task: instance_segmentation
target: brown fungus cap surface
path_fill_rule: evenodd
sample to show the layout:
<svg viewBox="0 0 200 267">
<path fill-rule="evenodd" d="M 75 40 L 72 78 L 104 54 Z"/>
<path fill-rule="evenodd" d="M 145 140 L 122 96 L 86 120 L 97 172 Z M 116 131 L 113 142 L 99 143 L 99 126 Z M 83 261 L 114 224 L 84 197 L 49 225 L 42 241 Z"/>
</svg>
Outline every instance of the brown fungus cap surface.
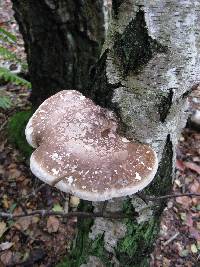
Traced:
<svg viewBox="0 0 200 267">
<path fill-rule="evenodd" d="M 30 162 L 30 166 L 32 171 L 38 178 L 47 183 L 50 184 L 58 177 L 66 176 L 63 180 L 57 183 L 56 187 L 62 191 L 67 192 L 86 200 L 95 201 L 104 201 L 115 197 L 119 197 L 134 194 L 148 185 L 152 180 L 157 170 L 158 164 L 156 153 L 147 145 L 132 142 L 121 136 L 117 132 L 117 121 L 112 112 L 94 104 L 93 101 L 85 97 L 79 92 L 72 90 L 66 90 L 58 93 L 44 101 L 29 121 L 25 131 L 27 140 L 29 144 L 36 148 L 31 157 Z"/>
</svg>

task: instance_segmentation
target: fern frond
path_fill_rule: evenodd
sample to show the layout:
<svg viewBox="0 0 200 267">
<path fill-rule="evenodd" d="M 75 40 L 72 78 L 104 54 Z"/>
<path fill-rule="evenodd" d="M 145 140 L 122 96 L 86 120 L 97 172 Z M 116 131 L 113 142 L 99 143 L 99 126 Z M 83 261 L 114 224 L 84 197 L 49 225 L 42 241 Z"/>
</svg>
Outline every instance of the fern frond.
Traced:
<svg viewBox="0 0 200 267">
<path fill-rule="evenodd" d="M 13 84 L 26 86 L 27 88 L 31 88 L 31 83 L 24 79 L 13 73 L 9 70 L 5 68 L 1 67 L 0 68 L 0 78 L 1 78 L 8 82 L 12 82 Z"/>
<path fill-rule="evenodd" d="M 12 106 L 12 102 L 11 99 L 7 96 L 0 96 L 0 108 L 5 109 L 3 110 L 8 109 Z"/>
<path fill-rule="evenodd" d="M 16 43 L 17 39 L 16 36 L 4 29 L 5 28 L 0 27 L 0 39 L 1 39 L 5 41 L 9 41 L 7 42 L 14 43 L 12 42 Z"/>
<path fill-rule="evenodd" d="M 14 53 L 10 52 L 7 48 L 0 46 L 0 56 L 2 56 L 4 60 L 8 60 L 20 62 L 22 61 L 18 58 L 17 57 Z"/>
</svg>

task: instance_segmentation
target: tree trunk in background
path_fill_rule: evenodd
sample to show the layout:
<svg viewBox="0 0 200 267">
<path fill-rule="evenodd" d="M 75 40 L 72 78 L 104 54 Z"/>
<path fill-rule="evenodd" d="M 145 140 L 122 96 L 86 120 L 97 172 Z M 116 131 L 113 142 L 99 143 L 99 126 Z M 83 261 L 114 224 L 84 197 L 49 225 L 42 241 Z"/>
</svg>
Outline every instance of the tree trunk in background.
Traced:
<svg viewBox="0 0 200 267">
<path fill-rule="evenodd" d="M 125 0 L 127 1 L 113 1 L 113 18 L 101 56 L 94 72 L 94 78 L 91 84 L 92 90 L 88 93 L 97 104 L 114 110 L 121 119 L 121 132 L 127 137 L 135 139 L 140 142 L 150 144 L 157 152 L 159 159 L 159 168 L 156 176 L 150 186 L 143 190 L 143 196 L 157 196 L 164 195 L 170 192 L 174 174 L 175 152 L 177 141 L 177 137 L 187 118 L 187 95 L 192 86 L 199 81 L 200 66 L 199 62 L 200 30 L 200 1 L 173 0 L 147 1 Z M 71 255 L 66 261 L 64 266 L 77 267 L 113 266 L 130 267 L 142 267 L 149 266 L 149 255 L 153 248 L 153 244 L 159 229 L 159 219 L 165 205 L 165 201 L 145 203 L 144 199 L 136 195 L 128 197 L 109 201 L 105 211 L 122 211 L 126 213 L 134 212 L 138 214 L 130 219 L 115 220 L 100 218 L 93 220 L 86 219 L 79 221 L 77 237 Z M 85 201 L 79 210 L 91 210 L 100 211 L 100 203 L 90 203 Z"/>
<path fill-rule="evenodd" d="M 42 0 L 38 1 L 32 0 L 12 0 L 15 13 L 15 17 L 17 21 L 24 40 L 32 86 L 31 102 L 36 106 L 38 105 L 51 95 L 63 89 L 75 89 L 80 91 L 84 91 L 88 85 L 90 71 L 93 65 L 95 64 L 100 53 L 100 50 L 104 40 L 104 18 L 102 8 L 103 3 L 99 0 L 94 1 L 90 0 L 84 2 L 80 0 L 73 1 L 71 0 Z"/>
</svg>

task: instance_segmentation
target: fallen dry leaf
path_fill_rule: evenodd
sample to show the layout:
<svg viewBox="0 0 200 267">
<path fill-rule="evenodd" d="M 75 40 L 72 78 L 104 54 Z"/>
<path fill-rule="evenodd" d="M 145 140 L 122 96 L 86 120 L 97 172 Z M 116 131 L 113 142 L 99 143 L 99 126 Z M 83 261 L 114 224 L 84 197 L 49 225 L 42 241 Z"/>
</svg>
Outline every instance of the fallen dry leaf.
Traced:
<svg viewBox="0 0 200 267">
<path fill-rule="evenodd" d="M 53 233 L 58 231 L 59 225 L 59 220 L 54 216 L 50 216 L 47 221 L 47 229 L 49 233 Z"/>
<path fill-rule="evenodd" d="M 10 180 L 14 180 L 20 177 L 21 173 L 19 170 L 15 169 L 10 169 L 8 175 L 9 175 L 8 179 Z"/>
<path fill-rule="evenodd" d="M 186 209 L 190 208 L 191 203 L 192 201 L 190 197 L 186 196 L 181 196 L 183 197 L 178 197 L 176 198 L 176 202 L 180 204 Z"/>
<path fill-rule="evenodd" d="M 9 251 L 6 251 L 2 253 L 0 258 L 2 263 L 6 266 L 10 266 L 9 265 L 12 261 L 12 257 L 13 253 L 12 252 L 8 250 Z"/>
<path fill-rule="evenodd" d="M 184 171 L 185 170 L 185 166 L 184 162 L 178 159 L 176 161 L 176 168 L 181 171 Z"/>
<path fill-rule="evenodd" d="M 193 193 L 200 193 L 200 183 L 196 180 L 195 179 L 190 187 L 190 191 Z"/>
<path fill-rule="evenodd" d="M 79 198 L 75 196 L 71 196 L 70 199 L 70 207 L 75 208 L 77 208 L 80 202 L 80 198 Z"/>
<path fill-rule="evenodd" d="M 200 231 L 199 231 L 193 227 L 189 227 L 189 231 L 191 235 L 191 237 L 192 237 L 198 241 L 200 241 Z"/>
<path fill-rule="evenodd" d="M 163 267 L 170 267 L 170 265 L 171 261 L 165 257 L 163 257 Z"/>
<path fill-rule="evenodd" d="M 198 250 L 195 244 L 193 244 L 192 243 L 191 248 L 192 253 L 197 253 L 198 251 Z"/>
<path fill-rule="evenodd" d="M 10 207 L 10 203 L 9 203 L 7 195 L 3 195 L 2 203 L 4 208 L 7 209 Z"/>
<path fill-rule="evenodd" d="M 198 173 L 199 175 L 200 173 L 200 166 L 192 162 L 184 162 L 184 165 L 189 169 Z"/>
<path fill-rule="evenodd" d="M 14 226 L 19 230 L 20 230 L 24 231 L 28 229 L 32 222 L 32 218 L 31 216 L 29 217 L 22 217 L 18 219 L 17 220 Z"/>
<path fill-rule="evenodd" d="M 0 239 L 4 233 L 7 229 L 6 223 L 4 222 L 0 222 Z"/>
<path fill-rule="evenodd" d="M 3 251 L 8 249 L 12 247 L 14 243 L 10 242 L 6 241 L 8 242 L 4 242 L 0 244 L 0 250 L 2 250 Z"/>
<path fill-rule="evenodd" d="M 189 227 L 193 227 L 193 222 L 192 215 L 191 214 L 187 214 L 185 224 Z"/>
</svg>

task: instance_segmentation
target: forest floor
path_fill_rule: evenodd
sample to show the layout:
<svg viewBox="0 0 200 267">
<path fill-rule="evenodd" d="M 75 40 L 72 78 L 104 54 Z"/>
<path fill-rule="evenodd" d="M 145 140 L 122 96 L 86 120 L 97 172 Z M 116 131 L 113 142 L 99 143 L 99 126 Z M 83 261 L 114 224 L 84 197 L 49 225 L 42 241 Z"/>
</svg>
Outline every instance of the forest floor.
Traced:
<svg viewBox="0 0 200 267">
<path fill-rule="evenodd" d="M 12 105 L 6 109 L 0 109 L 0 212 L 11 212 L 17 215 L 25 210 L 30 211 L 38 209 L 46 209 L 58 211 L 63 211 L 66 200 L 66 196 L 55 189 L 51 188 L 47 185 L 33 196 L 27 197 L 42 184 L 30 172 L 28 164 L 18 150 L 8 141 L 6 127 L 10 117 L 17 112 L 30 109 L 30 104 L 28 100 L 30 92 L 27 88 L 9 83 L 0 84 L 0 96 L 5 95 L 11 99 Z M 73 239 L 76 220 L 72 218 L 68 220 L 54 216 L 41 218 L 36 215 L 31 217 L 5 220 L 0 219 L 0 267 L 7 266 L 36 266 L 40 267 L 55 266 L 66 254 L 70 246 Z M 159 239 L 156 242 L 154 251 L 151 255 L 151 267 L 196 267 L 200 266 L 200 199 L 193 197 L 184 196 L 169 200 L 162 217 Z M 176 177 L 174 181 L 173 193 L 200 193 L 200 132 L 194 130 L 190 128 L 185 128 L 180 138 L 179 144 L 177 148 L 177 166 Z M 0 1 L 0 27 L 3 27 L 17 36 L 17 44 L 2 44 L 18 55 L 21 59 L 25 58 L 23 43 L 22 39 L 18 31 L 17 25 L 13 17 L 10 0 Z M 192 105 L 192 109 L 200 109 L 200 90 L 198 87 L 189 98 Z M 0 64 L 12 68 L 18 68 L 1 57 Z"/>
</svg>

